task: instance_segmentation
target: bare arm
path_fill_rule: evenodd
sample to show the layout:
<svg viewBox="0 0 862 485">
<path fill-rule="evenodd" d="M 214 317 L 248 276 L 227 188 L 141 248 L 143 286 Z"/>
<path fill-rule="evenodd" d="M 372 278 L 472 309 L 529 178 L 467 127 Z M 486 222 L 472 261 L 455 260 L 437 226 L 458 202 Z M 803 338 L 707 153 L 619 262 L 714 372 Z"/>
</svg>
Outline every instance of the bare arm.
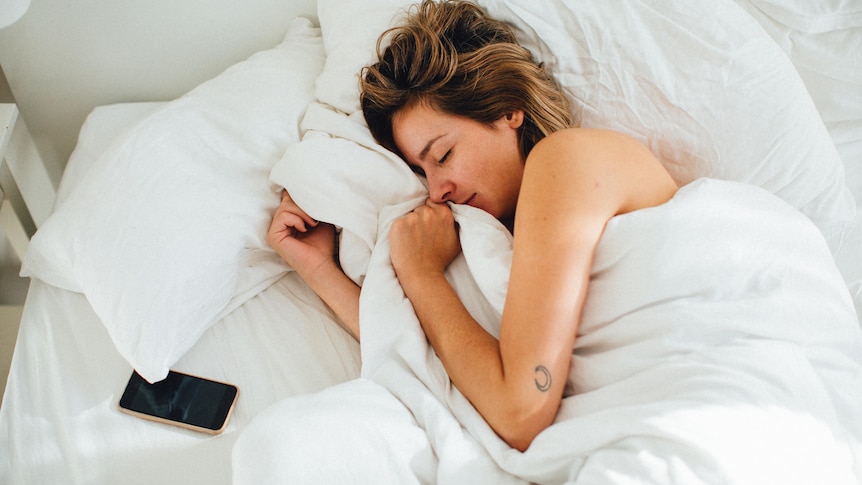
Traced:
<svg viewBox="0 0 862 485">
<path fill-rule="evenodd" d="M 471 318 L 442 274 L 457 252 L 457 238 L 447 206 L 430 204 L 393 225 L 393 265 L 431 343 L 453 381 L 501 437 L 516 449 L 525 450 L 539 432 L 552 423 L 560 404 L 567 377 L 579 321 L 587 293 L 593 253 L 608 220 L 618 214 L 663 203 L 675 193 L 676 184 L 645 147 L 618 133 L 596 130 L 569 130 L 550 136 L 535 147 L 526 164 L 515 222 L 514 252 L 508 293 L 503 313 L 499 343 Z"/>
<path fill-rule="evenodd" d="M 267 235 L 267 242 L 291 267 L 295 269 L 309 286 L 338 316 L 357 340 L 359 339 L 359 300 L 360 288 L 344 274 L 335 259 L 336 236 L 335 229 L 332 225 L 316 221 L 310 217 L 295 204 L 287 192 L 283 190 L 281 203 L 275 214 Z"/>
</svg>

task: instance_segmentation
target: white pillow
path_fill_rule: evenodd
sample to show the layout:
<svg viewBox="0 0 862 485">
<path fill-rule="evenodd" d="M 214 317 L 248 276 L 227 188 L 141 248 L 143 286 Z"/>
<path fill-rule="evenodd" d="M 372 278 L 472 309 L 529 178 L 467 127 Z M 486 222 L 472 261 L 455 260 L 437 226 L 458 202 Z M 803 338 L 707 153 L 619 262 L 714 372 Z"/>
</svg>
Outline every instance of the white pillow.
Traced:
<svg viewBox="0 0 862 485">
<path fill-rule="evenodd" d="M 323 34 L 327 57 L 325 66 L 317 81 L 316 88 L 316 96 L 319 101 L 349 115 L 360 111 L 359 98 L 359 76 L 362 68 L 376 61 L 376 43 L 379 37 L 384 31 L 398 23 L 397 12 L 404 10 L 415 2 L 400 0 L 378 0 L 357 2 L 344 0 L 318 0 L 318 17 Z"/>
<path fill-rule="evenodd" d="M 299 120 L 313 97 L 313 85 L 324 64 L 324 52 L 320 30 L 301 17 L 292 23 L 281 45 L 258 53 L 161 108 L 113 143 L 34 236 L 21 273 L 69 290 L 83 292 L 106 327 L 120 354 L 148 381 L 158 380 L 230 306 L 231 299 L 253 286 L 287 271 L 265 246 L 264 235 L 280 196 L 272 191 L 268 179 L 270 169 L 290 144 L 299 140 Z"/>
<path fill-rule="evenodd" d="M 708 2 L 582 2 L 507 0 L 483 0 L 479 2 L 494 17 L 511 22 L 521 42 L 551 70 L 573 100 L 573 107 L 586 126 L 598 126 L 628 133 L 648 145 L 682 185 L 704 176 L 744 182 L 765 187 L 813 219 L 827 237 L 834 237 L 855 214 L 855 203 L 844 183 L 843 165 L 805 87 L 785 54 L 746 12 L 731 0 Z M 395 0 L 352 2 L 341 0 L 318 0 L 318 13 L 329 58 L 316 86 L 317 99 L 349 114 L 358 110 L 358 72 L 375 57 L 375 40 L 411 2 Z"/>
</svg>

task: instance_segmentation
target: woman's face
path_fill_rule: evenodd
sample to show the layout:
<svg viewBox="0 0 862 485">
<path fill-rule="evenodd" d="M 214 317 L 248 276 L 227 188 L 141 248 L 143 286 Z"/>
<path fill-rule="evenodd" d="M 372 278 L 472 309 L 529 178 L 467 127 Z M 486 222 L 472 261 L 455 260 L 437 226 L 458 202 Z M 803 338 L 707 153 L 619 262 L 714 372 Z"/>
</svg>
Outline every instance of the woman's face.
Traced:
<svg viewBox="0 0 862 485">
<path fill-rule="evenodd" d="M 519 144 L 518 129 L 523 121 L 523 112 L 517 111 L 511 115 L 502 117 L 489 126 L 468 118 L 443 113 L 423 103 L 417 103 L 397 112 L 393 118 L 392 127 L 395 144 L 412 167 L 425 175 L 429 185 L 431 200 L 438 203 L 450 201 L 479 208 L 502 220 L 513 217 L 524 169 L 524 163 Z"/>
</svg>

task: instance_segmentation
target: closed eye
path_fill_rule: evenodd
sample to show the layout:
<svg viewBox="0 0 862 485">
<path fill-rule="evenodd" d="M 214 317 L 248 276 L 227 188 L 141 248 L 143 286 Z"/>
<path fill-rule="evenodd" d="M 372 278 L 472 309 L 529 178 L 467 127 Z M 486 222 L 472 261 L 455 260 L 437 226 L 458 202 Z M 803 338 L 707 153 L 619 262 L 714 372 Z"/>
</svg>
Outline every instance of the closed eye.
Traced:
<svg viewBox="0 0 862 485">
<path fill-rule="evenodd" d="M 420 167 L 419 165 L 409 164 L 410 169 L 415 173 L 423 177 L 427 177 L 425 170 Z M 437 164 L 440 165 L 444 164 L 451 154 L 451 149 L 444 154 L 442 158 L 437 161 Z"/>
<path fill-rule="evenodd" d="M 451 149 L 444 154 L 444 155 L 438 162 L 437 161 L 438 165 L 442 165 L 449 157 L 451 153 Z"/>
</svg>

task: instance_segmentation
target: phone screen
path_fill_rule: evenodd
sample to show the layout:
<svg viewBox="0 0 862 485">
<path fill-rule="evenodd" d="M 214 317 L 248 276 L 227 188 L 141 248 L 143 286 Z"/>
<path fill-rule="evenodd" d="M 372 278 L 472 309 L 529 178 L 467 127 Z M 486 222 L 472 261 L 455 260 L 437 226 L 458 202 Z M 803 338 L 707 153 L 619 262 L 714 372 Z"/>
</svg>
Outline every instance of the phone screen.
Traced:
<svg viewBox="0 0 862 485">
<path fill-rule="evenodd" d="M 154 418 L 158 421 L 164 421 L 186 427 L 212 433 L 223 430 L 231 413 L 238 391 L 235 386 L 173 371 L 170 371 L 166 379 L 150 384 L 134 371 L 119 404 L 122 409 L 145 418 Z"/>
</svg>

